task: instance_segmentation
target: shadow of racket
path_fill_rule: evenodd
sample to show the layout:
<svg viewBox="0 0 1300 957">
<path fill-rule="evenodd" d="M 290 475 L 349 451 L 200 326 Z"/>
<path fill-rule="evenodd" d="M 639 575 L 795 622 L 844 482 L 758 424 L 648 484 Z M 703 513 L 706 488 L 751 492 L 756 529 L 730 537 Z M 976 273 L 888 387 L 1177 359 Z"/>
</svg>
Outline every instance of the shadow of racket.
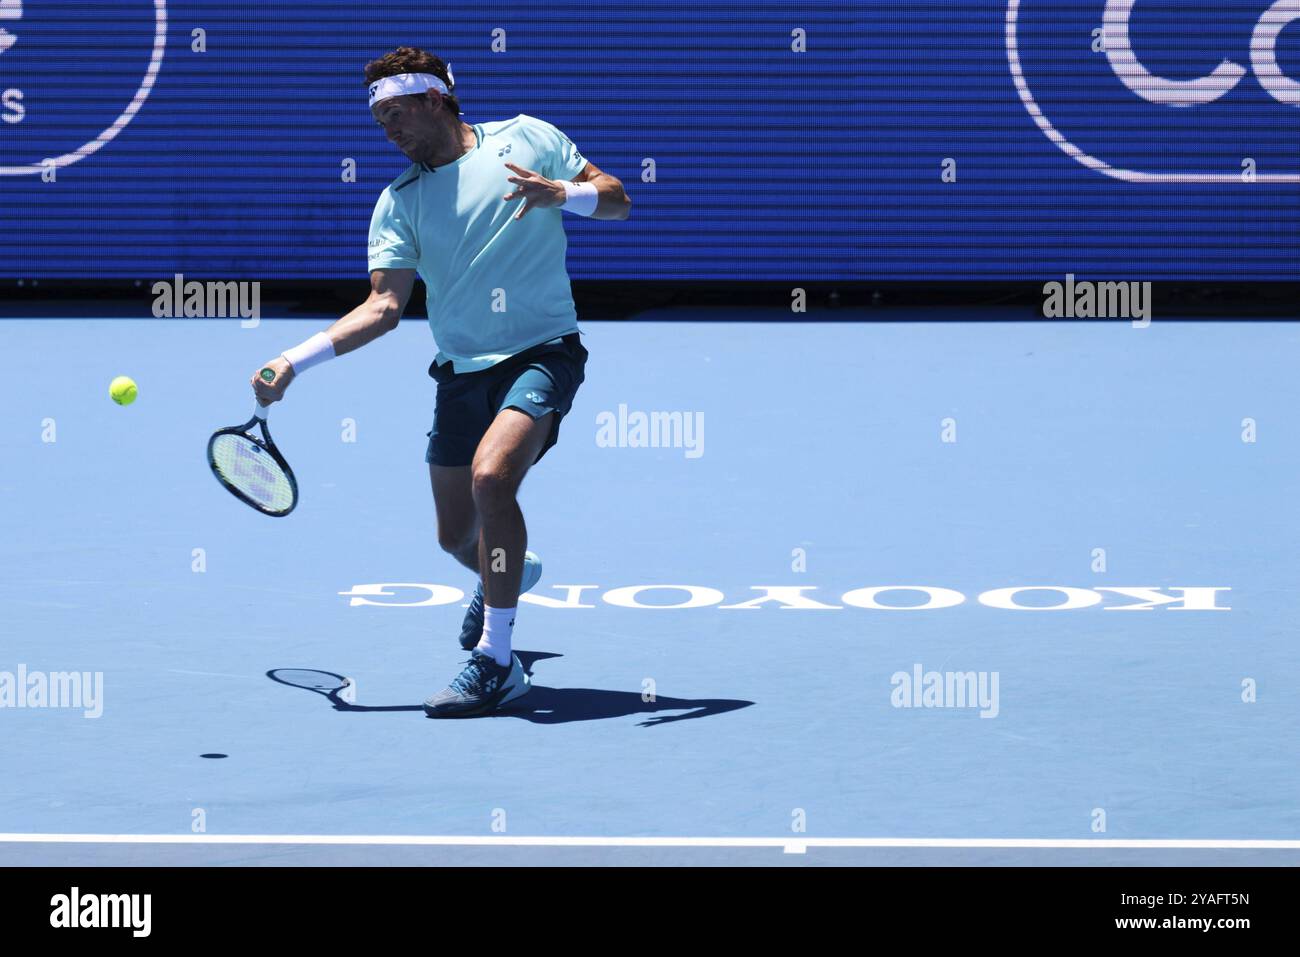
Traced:
<svg viewBox="0 0 1300 957">
<path fill-rule="evenodd" d="M 423 711 L 423 705 L 363 706 L 355 703 L 356 685 L 351 678 L 322 670 L 281 668 L 268 670 L 266 676 L 277 683 L 319 694 L 328 700 L 337 711 L 366 712 Z"/>
</svg>

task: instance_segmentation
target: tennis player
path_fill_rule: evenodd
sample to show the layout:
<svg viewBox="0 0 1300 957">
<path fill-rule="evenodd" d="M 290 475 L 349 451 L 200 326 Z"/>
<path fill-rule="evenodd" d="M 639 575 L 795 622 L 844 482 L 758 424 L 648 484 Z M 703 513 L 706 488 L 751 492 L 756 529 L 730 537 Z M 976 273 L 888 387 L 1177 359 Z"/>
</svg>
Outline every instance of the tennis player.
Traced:
<svg viewBox="0 0 1300 957">
<path fill-rule="evenodd" d="M 565 261 L 567 243 L 560 210 L 597 219 L 626 220 L 632 206 L 620 180 L 601 171 L 555 125 L 525 114 L 503 121 L 468 124 L 461 119 L 452 70 L 439 57 L 413 47 L 402 47 L 365 66 L 371 116 L 412 164 L 379 195 L 369 230 L 370 295 L 364 303 L 326 329 L 263 365 L 276 373 L 268 384 L 255 372 L 250 381 L 259 400 L 279 401 L 295 376 L 321 362 L 356 349 L 397 327 L 419 274 L 427 287 L 429 320 L 438 351 L 429 371 L 437 383 L 434 417 L 426 451 L 441 547 L 480 577 L 458 639 L 471 656 L 458 677 L 423 706 L 430 717 L 466 716 L 487 713 L 527 693 L 530 681 L 512 647 L 518 596 L 537 584 L 543 565 L 527 548 L 527 530 L 516 496 L 526 472 L 557 440 L 560 423 L 583 380 L 587 351 L 582 346 Z"/>
</svg>

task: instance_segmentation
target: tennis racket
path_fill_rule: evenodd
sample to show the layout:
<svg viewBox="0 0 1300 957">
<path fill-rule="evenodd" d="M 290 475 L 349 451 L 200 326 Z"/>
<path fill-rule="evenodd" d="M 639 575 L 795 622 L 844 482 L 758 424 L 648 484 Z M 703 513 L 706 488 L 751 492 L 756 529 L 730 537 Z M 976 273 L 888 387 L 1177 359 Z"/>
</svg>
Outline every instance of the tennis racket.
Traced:
<svg viewBox="0 0 1300 957">
<path fill-rule="evenodd" d="M 263 514 L 278 517 L 287 516 L 298 502 L 298 486 L 292 470 L 272 440 L 266 421 L 269 407 L 258 401 L 253 416 L 245 424 L 218 429 L 209 440 L 206 452 L 210 469 L 221 485 L 239 499 Z M 259 374 L 268 383 L 275 378 L 274 370 L 263 368 Z M 250 433 L 255 426 L 260 428 L 261 440 Z"/>
</svg>

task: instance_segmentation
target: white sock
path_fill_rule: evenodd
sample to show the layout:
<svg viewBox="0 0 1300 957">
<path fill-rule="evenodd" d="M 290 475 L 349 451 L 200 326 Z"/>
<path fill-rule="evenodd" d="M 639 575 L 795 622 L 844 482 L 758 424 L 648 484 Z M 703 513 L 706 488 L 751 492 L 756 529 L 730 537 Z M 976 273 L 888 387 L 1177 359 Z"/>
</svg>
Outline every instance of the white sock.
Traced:
<svg viewBox="0 0 1300 957">
<path fill-rule="evenodd" d="M 511 642 L 517 608 L 497 608 L 485 605 L 484 629 L 476 650 L 483 654 L 491 656 L 500 666 L 509 666 L 512 656 Z"/>
</svg>

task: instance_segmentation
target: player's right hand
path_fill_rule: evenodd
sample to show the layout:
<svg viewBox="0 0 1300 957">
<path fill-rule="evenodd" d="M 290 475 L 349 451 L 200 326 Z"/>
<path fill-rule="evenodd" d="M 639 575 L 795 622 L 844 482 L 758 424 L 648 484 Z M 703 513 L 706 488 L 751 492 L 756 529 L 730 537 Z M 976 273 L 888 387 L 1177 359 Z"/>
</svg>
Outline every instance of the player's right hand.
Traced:
<svg viewBox="0 0 1300 957">
<path fill-rule="evenodd" d="M 281 400 L 295 374 L 291 365 L 283 356 L 279 356 L 258 367 L 250 379 L 256 398 L 265 406 Z M 261 375 L 262 369 L 269 369 L 276 374 L 268 383 Z"/>
</svg>

